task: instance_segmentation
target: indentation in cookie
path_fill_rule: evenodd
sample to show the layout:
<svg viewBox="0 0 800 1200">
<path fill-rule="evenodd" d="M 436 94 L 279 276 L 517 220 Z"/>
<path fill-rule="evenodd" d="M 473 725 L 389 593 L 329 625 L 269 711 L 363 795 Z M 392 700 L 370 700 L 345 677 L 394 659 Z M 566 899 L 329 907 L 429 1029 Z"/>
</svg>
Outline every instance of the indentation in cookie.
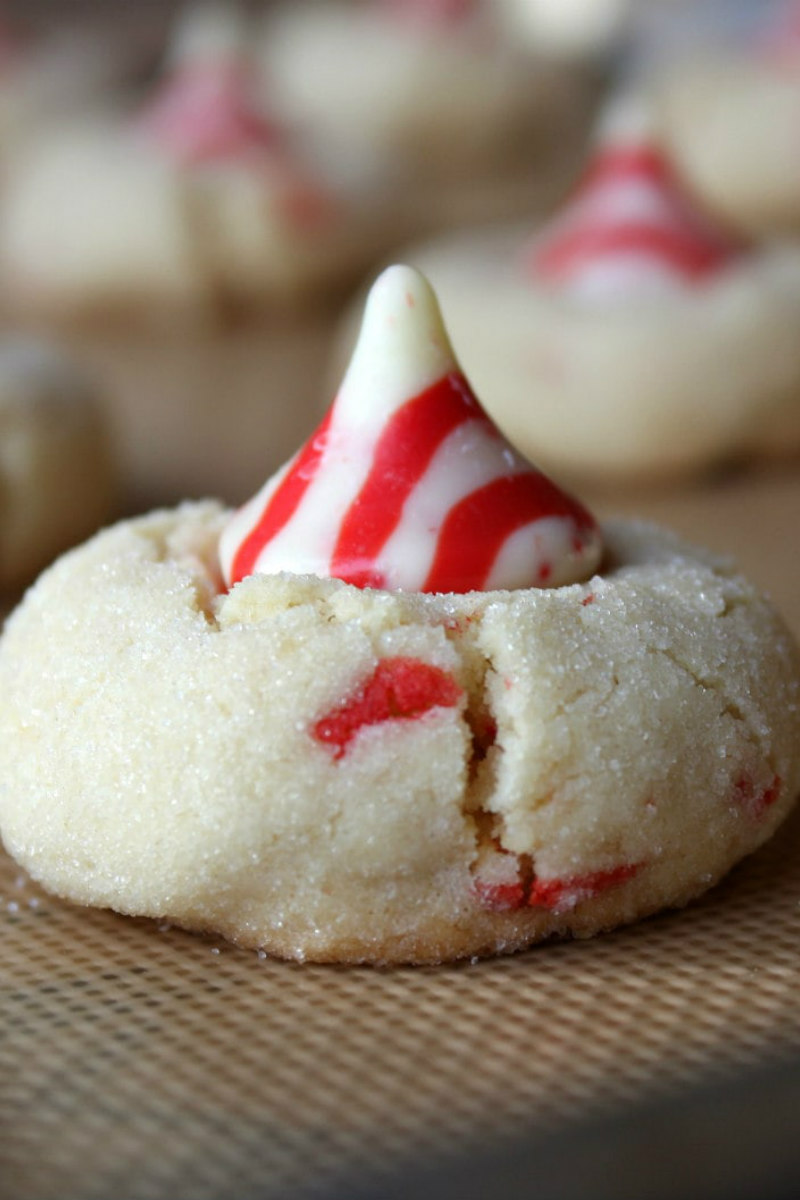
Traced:
<svg viewBox="0 0 800 1200">
<path fill-rule="evenodd" d="M 466 693 L 464 720 L 469 734 L 466 778 L 467 782 L 463 807 L 465 813 L 481 816 L 488 812 L 488 799 L 496 792 L 498 760 L 503 751 L 500 727 L 501 715 L 493 705 L 491 681 L 496 675 L 493 663 L 479 644 L 482 619 L 481 614 L 476 613 L 445 621 L 443 627 L 450 643 L 456 648 L 461 661 L 463 686 Z"/>
<path fill-rule="evenodd" d="M 218 629 L 216 608 L 219 597 L 224 594 L 225 588 L 218 557 L 215 537 L 206 530 L 188 525 L 179 525 L 167 537 L 150 539 L 156 551 L 157 561 L 168 563 L 171 569 L 186 577 L 193 593 L 195 607 L 205 618 L 210 628 Z"/>
<path fill-rule="evenodd" d="M 453 676 L 440 668 L 415 658 L 399 656 L 381 660 L 372 674 L 356 692 L 314 724 L 312 732 L 317 740 L 333 748 L 335 759 L 341 759 L 361 729 L 390 720 L 417 720 L 436 707 L 455 707 L 463 693 Z"/>
<path fill-rule="evenodd" d="M 498 728 L 495 718 L 483 707 L 477 711 L 472 711 L 468 708 L 465 717 L 471 731 L 471 752 L 469 765 L 470 777 L 474 777 L 475 773 L 486 759 L 488 752 L 497 743 Z"/>
<path fill-rule="evenodd" d="M 478 838 L 478 851 L 473 867 L 473 892 L 481 907 L 492 912 L 514 911 L 525 907 L 533 876 L 533 864 L 530 856 L 514 854 L 505 850 L 500 843 L 497 826 L 497 818 L 486 812 L 476 815 L 476 826 Z"/>
</svg>

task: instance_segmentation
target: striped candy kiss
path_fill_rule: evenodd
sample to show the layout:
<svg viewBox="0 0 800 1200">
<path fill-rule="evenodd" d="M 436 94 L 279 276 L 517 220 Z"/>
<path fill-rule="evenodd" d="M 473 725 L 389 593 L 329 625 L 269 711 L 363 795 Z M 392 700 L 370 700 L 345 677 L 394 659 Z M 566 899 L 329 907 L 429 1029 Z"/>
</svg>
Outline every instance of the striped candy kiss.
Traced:
<svg viewBox="0 0 800 1200">
<path fill-rule="evenodd" d="M 298 229 L 313 232 L 337 218 L 337 201 L 331 192 L 294 158 L 282 128 L 259 110 L 253 87 L 246 28 L 234 12 L 213 8 L 190 10 L 173 37 L 172 70 L 154 98 L 140 115 L 137 128 L 182 168 L 244 167 L 256 174 L 270 198 L 261 215 L 266 224 L 274 214 Z"/>
<path fill-rule="evenodd" d="M 166 148 L 180 161 L 188 165 L 227 160 L 236 160 L 279 150 L 283 140 L 276 127 L 257 112 L 249 97 L 246 74 L 240 64 L 224 62 L 188 64 L 169 80 L 142 117 L 141 126 L 158 144 Z"/>
<path fill-rule="evenodd" d="M 636 297 L 653 293 L 680 291 L 705 281 L 725 268 L 744 249 L 693 208 L 651 131 L 646 112 L 634 102 L 623 102 L 614 108 L 604 124 L 597 150 L 565 214 L 554 222 L 529 248 L 526 257 L 529 270 L 537 277 L 565 291 L 590 298 Z"/>
<path fill-rule="evenodd" d="M 158 92 L 140 117 L 139 123 L 144 132 L 179 161 L 187 166 L 226 161 L 262 158 L 282 150 L 281 132 L 258 111 L 250 76 L 248 30 L 243 15 L 234 9 L 215 5 L 198 5 L 187 10 L 177 21 L 172 34 L 167 74 Z"/>
<path fill-rule="evenodd" d="M 564 584 L 588 578 L 601 558 L 601 538 L 592 516 L 510 447 L 474 396 L 455 361 L 434 294 L 424 277 L 408 267 L 395 266 L 381 275 L 370 294 L 359 342 L 337 398 L 321 426 L 304 447 L 232 518 L 220 541 L 220 559 L 229 587 L 249 574 L 287 572 L 338 578 L 357 586 L 436 592 L 454 592 Z"/>
</svg>

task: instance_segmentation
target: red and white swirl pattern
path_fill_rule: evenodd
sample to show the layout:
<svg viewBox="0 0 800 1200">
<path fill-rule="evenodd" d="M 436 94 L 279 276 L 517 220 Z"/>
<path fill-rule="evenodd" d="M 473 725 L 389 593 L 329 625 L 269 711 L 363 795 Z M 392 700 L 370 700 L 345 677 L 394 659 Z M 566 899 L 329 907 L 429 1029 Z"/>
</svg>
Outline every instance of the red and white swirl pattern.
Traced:
<svg viewBox="0 0 800 1200">
<path fill-rule="evenodd" d="M 381 276 L 370 295 L 361 336 L 342 388 L 322 425 L 302 449 L 232 520 L 221 538 L 220 557 L 229 586 L 250 574 L 286 571 L 341 579 L 354 585 L 431 592 L 453 592 L 565 584 L 587 578 L 598 564 L 602 542 L 593 518 L 510 446 L 474 397 L 453 356 L 432 291 L 421 275 L 407 267 L 392 267 Z"/>
<path fill-rule="evenodd" d="M 616 122 L 612 122 L 564 215 L 556 219 L 530 247 L 525 259 L 528 269 L 537 278 L 558 289 L 589 298 L 625 298 L 695 287 L 722 271 L 744 248 L 694 208 L 678 181 L 668 159 L 645 129 L 616 129 Z"/>
<path fill-rule="evenodd" d="M 258 112 L 250 97 L 246 70 L 239 64 L 222 61 L 188 64 L 180 68 L 165 84 L 160 93 L 143 114 L 141 124 L 146 133 L 181 162 L 187 165 L 254 158 L 281 150 L 282 139 L 277 127 Z"/>
<path fill-rule="evenodd" d="M 165 76 L 156 94 L 140 116 L 139 125 L 153 141 L 182 164 L 191 165 L 253 159 L 258 161 L 280 149 L 282 139 L 278 128 L 261 113 L 254 95 L 249 44 L 250 30 L 243 12 L 228 6 L 199 4 L 188 7 L 177 19 L 172 30 Z"/>
</svg>

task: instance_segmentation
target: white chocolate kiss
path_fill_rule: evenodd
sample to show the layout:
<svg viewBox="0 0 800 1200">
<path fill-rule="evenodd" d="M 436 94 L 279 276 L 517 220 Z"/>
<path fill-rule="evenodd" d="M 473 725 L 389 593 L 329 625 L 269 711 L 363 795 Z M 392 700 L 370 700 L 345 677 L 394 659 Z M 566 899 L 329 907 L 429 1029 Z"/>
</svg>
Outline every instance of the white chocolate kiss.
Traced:
<svg viewBox="0 0 800 1200">
<path fill-rule="evenodd" d="M 378 575 L 379 585 L 390 589 L 452 591 L 468 589 L 455 584 L 434 586 L 436 556 L 462 545 L 443 526 L 455 507 L 478 489 L 512 480 L 512 488 L 554 497 L 531 520 L 519 517 L 526 509 L 488 511 L 482 510 L 463 547 L 469 553 L 483 526 L 494 531 L 483 540 L 489 561 L 477 587 L 485 590 L 563 584 L 588 579 L 602 555 L 599 531 L 587 512 L 565 497 L 505 440 L 473 397 L 455 359 L 433 291 L 424 277 L 410 268 L 396 265 L 383 273 L 370 292 L 357 348 L 329 416 L 328 432 L 311 439 L 315 460 L 308 465 L 308 447 L 289 462 L 232 519 L 219 541 L 222 569 L 229 585 L 246 574 L 286 572 L 348 578 L 341 565 L 343 520 L 361 522 L 369 535 L 372 519 L 387 530 L 385 537 L 358 566 Z M 395 419 L 440 409 L 443 390 L 446 411 L 456 412 L 456 419 L 431 441 L 426 453 L 402 435 L 394 442 Z M 381 502 L 410 464 L 412 481 L 398 506 L 394 523 L 386 524 L 387 507 Z M 379 442 L 384 454 L 389 445 L 397 468 L 384 485 L 372 474 Z M 275 497 L 283 504 L 288 487 L 294 495 L 288 518 L 276 529 L 266 514 L 276 511 Z M 425 427 L 429 438 L 430 423 L 424 420 L 414 428 Z M 496 518 L 503 533 L 498 540 Z"/>
</svg>

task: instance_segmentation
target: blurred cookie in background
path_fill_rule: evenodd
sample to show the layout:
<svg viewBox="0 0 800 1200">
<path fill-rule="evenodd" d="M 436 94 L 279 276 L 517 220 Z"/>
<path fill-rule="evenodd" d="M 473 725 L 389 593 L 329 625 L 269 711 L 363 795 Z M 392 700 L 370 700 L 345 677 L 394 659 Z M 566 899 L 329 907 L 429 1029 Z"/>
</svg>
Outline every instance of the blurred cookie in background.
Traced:
<svg viewBox="0 0 800 1200">
<path fill-rule="evenodd" d="M 745 230 L 761 233 L 800 233 L 800 174 L 796 167 L 800 142 L 800 4 L 795 0 L 766 1 L 759 5 L 728 5 L 727 16 L 718 3 L 714 37 L 706 27 L 702 37 L 692 37 L 691 30 L 701 22 L 702 13 L 684 15 L 685 36 L 658 69 L 658 117 L 664 139 L 677 166 L 697 196 L 717 213 Z"/>
<path fill-rule="evenodd" d="M 118 14 L 113 24 L 102 10 L 92 18 L 53 19 L 33 21 L 25 8 L 23 20 L 11 19 L 6 13 L 0 19 L 0 156 L 23 145 L 50 122 L 83 112 L 104 104 L 109 96 L 131 84 L 145 67 L 152 47 L 152 34 L 140 20 L 131 20 L 129 13 Z"/>
<path fill-rule="evenodd" d="M 494 418 L 523 452 L 559 474 L 606 482 L 674 481 L 745 456 L 800 452 L 800 247 L 752 243 L 737 236 L 695 206 L 655 135 L 648 103 L 637 96 L 615 103 L 601 125 L 597 146 L 572 200 L 533 237 L 530 225 L 497 227 L 437 240 L 406 250 L 406 259 L 426 273 L 439 293 L 456 350 Z"/>
<path fill-rule="evenodd" d="M 566 59 L 582 59 L 606 56 L 618 50 L 627 34 L 635 5 L 632 0 L 496 0 L 499 13 L 511 36 L 516 36 L 540 52 Z"/>
<path fill-rule="evenodd" d="M 1 214 L 0 245 L 13 305 L 50 315 L 150 314 L 155 310 L 195 312 L 233 305 L 290 301 L 358 271 L 369 237 L 369 211 L 355 215 L 351 197 L 342 197 L 294 153 L 288 133 L 271 120 L 253 94 L 247 49 L 248 25 L 233 8 L 213 5 L 191 8 L 179 22 L 155 91 L 134 111 L 105 112 L 70 124 L 55 124 L 20 151 L 9 173 Z"/>
<path fill-rule="evenodd" d="M 0 595 L 24 586 L 57 555 L 81 541 L 114 516 L 116 476 L 103 400 L 88 377 L 58 346 L 5 333 L 0 338 Z"/>
<path fill-rule="evenodd" d="M 508 29 L 499 5 L 481 0 L 368 0 L 360 4 L 283 1 L 265 12 L 261 57 L 264 83 L 284 113 L 327 155 L 357 175 L 383 185 L 387 210 L 393 211 L 399 229 L 418 232 L 524 211 L 539 194 L 545 202 L 560 193 L 574 166 L 600 86 L 594 72 L 538 54 Z"/>
<path fill-rule="evenodd" d="M 249 54 L 250 26 L 239 11 L 224 5 L 202 5 L 181 14 L 156 87 L 133 110 L 123 107 L 52 127 L 28 143 L 12 160 L 0 209 L 0 250 L 6 310 L 39 326 L 66 328 L 74 345 L 101 372 L 114 399 L 114 422 L 130 504 L 144 506 L 211 492 L 236 501 L 235 487 L 246 493 L 263 473 L 265 459 L 279 463 L 313 426 L 319 413 L 296 402 L 297 396 L 316 395 L 315 378 L 329 334 L 328 298 L 357 277 L 385 243 L 383 217 L 363 193 L 350 194 L 295 151 L 290 133 L 270 116 L 256 97 Z M 262 378 L 273 380 L 273 394 L 264 403 Z M 280 380 L 292 383 L 283 396 Z"/>
</svg>

